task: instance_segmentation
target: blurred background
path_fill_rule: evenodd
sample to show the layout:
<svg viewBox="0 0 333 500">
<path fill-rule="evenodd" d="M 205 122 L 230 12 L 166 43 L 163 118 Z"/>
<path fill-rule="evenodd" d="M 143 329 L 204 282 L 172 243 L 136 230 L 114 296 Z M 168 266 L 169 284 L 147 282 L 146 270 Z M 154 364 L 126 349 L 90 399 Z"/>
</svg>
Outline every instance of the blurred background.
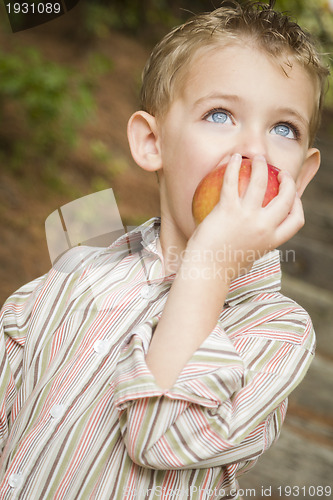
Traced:
<svg viewBox="0 0 333 500">
<path fill-rule="evenodd" d="M 159 213 L 158 187 L 155 175 L 144 172 L 134 164 L 127 145 L 126 128 L 128 118 L 138 108 L 141 72 L 153 46 L 172 27 L 189 18 L 191 14 L 219 7 L 218 0 L 99 0 L 89 1 L 81 0 L 72 10 L 48 23 L 13 33 L 3 3 L 0 7 L 0 225 L 1 235 L 0 258 L 0 299 L 2 303 L 11 292 L 49 269 L 50 263 L 44 228 L 45 219 L 59 207 L 78 198 L 112 187 L 124 226 L 137 225 Z M 283 258 L 283 291 L 307 309 L 313 320 L 318 340 L 317 355 L 304 381 L 290 398 L 288 415 L 279 440 L 240 482 L 245 498 L 330 498 L 328 486 L 333 489 L 332 389 L 333 371 L 333 174 L 332 166 L 333 146 L 333 85 L 329 88 L 322 124 L 316 144 L 322 151 L 322 167 L 303 197 L 307 225 L 281 250 L 294 249 L 293 258 Z M 333 65 L 333 2 L 326 0 L 276 0 L 276 8 L 287 12 L 318 38 L 329 64 Z"/>
</svg>

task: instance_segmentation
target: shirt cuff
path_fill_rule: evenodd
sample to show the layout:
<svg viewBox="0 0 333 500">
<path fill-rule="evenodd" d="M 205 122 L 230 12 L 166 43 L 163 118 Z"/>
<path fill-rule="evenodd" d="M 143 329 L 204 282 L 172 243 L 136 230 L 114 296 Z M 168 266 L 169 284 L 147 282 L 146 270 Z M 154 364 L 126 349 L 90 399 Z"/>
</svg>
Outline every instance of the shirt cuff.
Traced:
<svg viewBox="0 0 333 500">
<path fill-rule="evenodd" d="M 240 390 L 244 382 L 244 364 L 219 322 L 199 348 L 193 355 L 182 371 L 173 387 L 167 390 L 160 389 L 153 375 L 147 366 L 145 359 L 153 332 L 159 322 L 159 315 L 142 324 L 137 326 L 129 335 L 123 343 L 115 372 L 115 405 L 119 410 L 123 410 L 130 404 L 139 399 L 164 396 L 171 399 L 181 400 L 211 408 L 216 408 L 227 400 L 236 392 Z"/>
</svg>

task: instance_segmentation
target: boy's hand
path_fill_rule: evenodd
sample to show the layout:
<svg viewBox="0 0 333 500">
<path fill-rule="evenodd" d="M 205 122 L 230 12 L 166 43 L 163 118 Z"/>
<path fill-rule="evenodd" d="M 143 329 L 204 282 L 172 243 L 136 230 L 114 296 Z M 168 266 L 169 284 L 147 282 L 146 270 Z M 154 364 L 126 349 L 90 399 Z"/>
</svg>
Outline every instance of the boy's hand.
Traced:
<svg viewBox="0 0 333 500">
<path fill-rule="evenodd" d="M 280 187 L 278 195 L 263 209 L 262 203 L 266 189 L 268 171 L 265 159 L 258 157 L 253 160 L 251 178 L 245 195 L 241 199 L 238 194 L 238 176 L 242 158 L 237 154 L 230 161 L 226 170 L 219 203 L 214 208 L 198 226 L 189 240 L 186 249 L 186 257 L 181 262 L 172 286 L 160 321 L 156 328 L 146 359 L 148 365 L 160 387 L 166 389 L 172 386 L 185 364 L 215 326 L 228 293 L 232 279 L 249 271 L 254 261 L 267 252 L 285 242 L 297 232 L 304 223 L 302 205 L 297 195 L 294 181 L 288 173 L 282 171 L 279 175 Z"/>
<path fill-rule="evenodd" d="M 196 254 L 196 261 L 201 254 L 202 262 L 206 267 L 210 263 L 214 268 L 214 272 L 222 273 L 228 281 L 249 271 L 254 261 L 269 251 L 277 247 L 291 238 L 304 225 L 304 216 L 301 201 L 297 194 L 295 182 L 287 171 L 281 171 L 279 175 L 280 187 L 278 195 L 264 208 L 262 206 L 267 184 L 268 169 L 266 160 L 260 156 L 255 157 L 252 163 L 252 171 L 250 181 L 245 194 L 241 199 L 238 193 L 238 180 L 241 163 L 241 155 L 234 155 L 229 162 L 225 174 L 221 192 L 220 201 L 196 229 L 189 241 L 187 247 L 188 252 Z"/>
</svg>

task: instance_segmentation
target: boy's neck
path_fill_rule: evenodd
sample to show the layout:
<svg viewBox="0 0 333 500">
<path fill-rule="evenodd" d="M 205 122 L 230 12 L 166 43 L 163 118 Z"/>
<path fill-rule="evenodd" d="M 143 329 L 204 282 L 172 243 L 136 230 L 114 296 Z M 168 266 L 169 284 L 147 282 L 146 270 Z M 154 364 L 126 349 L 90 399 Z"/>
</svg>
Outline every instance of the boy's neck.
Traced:
<svg viewBox="0 0 333 500">
<path fill-rule="evenodd" d="M 187 242 L 185 235 L 175 228 L 174 224 L 167 218 L 161 218 L 160 238 L 157 246 L 163 255 L 165 275 L 176 273 L 181 262 L 182 255 L 186 248 Z"/>
</svg>

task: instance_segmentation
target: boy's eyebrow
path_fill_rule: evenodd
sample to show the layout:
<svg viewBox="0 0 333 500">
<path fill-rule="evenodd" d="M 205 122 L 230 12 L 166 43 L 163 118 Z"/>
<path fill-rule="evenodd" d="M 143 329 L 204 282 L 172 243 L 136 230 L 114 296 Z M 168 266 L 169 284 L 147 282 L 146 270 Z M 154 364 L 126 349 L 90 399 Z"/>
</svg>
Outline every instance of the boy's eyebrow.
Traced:
<svg viewBox="0 0 333 500">
<path fill-rule="evenodd" d="M 309 127 L 309 123 L 310 123 L 308 119 L 296 110 L 292 108 L 286 107 L 288 108 L 279 108 L 278 107 L 277 112 L 288 115 L 292 117 L 301 122 L 304 126 L 305 127 Z"/>
<path fill-rule="evenodd" d="M 201 97 L 194 102 L 194 106 L 196 106 L 200 104 L 205 101 L 213 100 L 218 99 L 222 99 L 232 101 L 239 101 L 241 100 L 239 96 L 235 94 L 236 95 L 230 94 L 224 94 L 217 92 L 215 94 L 215 92 Z"/>
</svg>

